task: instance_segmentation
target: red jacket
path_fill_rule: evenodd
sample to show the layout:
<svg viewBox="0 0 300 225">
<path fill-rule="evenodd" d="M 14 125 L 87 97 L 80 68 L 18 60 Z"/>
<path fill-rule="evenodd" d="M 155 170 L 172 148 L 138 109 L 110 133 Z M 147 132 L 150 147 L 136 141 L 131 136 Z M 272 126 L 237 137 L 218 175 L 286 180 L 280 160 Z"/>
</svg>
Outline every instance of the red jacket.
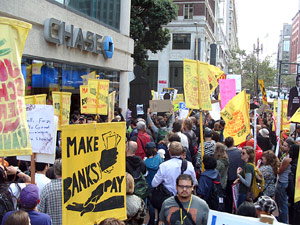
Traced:
<svg viewBox="0 0 300 225">
<path fill-rule="evenodd" d="M 256 144 L 256 151 L 255 160 L 255 164 L 257 164 L 257 161 L 262 158 L 263 152 L 261 148 Z M 246 141 L 240 144 L 238 147 L 243 148 L 245 146 L 249 146 L 254 147 L 254 139 L 252 138 L 248 141 Z"/>
<path fill-rule="evenodd" d="M 150 137 L 146 132 L 142 133 L 139 132 L 137 136 L 137 148 L 136 155 L 142 158 L 143 160 L 146 155 L 145 151 L 146 151 L 145 147 L 146 143 L 151 142 L 151 138 Z"/>
</svg>

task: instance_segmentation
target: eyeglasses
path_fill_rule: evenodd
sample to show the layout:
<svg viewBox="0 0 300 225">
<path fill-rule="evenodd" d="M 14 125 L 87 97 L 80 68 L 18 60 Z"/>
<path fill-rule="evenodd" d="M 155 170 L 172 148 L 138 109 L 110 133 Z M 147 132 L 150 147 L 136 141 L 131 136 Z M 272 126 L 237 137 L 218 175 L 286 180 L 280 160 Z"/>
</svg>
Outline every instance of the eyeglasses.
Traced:
<svg viewBox="0 0 300 225">
<path fill-rule="evenodd" d="M 179 187 L 181 189 L 190 189 L 194 187 L 192 186 L 178 185 L 177 185 L 177 187 Z"/>
</svg>

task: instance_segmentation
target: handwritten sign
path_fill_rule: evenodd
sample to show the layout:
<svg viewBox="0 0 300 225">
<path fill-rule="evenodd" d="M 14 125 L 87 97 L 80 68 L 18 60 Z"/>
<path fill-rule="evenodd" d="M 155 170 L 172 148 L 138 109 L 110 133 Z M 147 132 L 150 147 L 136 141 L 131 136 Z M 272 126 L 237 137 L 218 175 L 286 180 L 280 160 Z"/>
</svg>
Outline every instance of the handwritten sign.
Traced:
<svg viewBox="0 0 300 225">
<path fill-rule="evenodd" d="M 114 217 L 122 220 L 126 219 L 126 189 L 125 166 L 125 144 L 126 122 L 120 122 L 118 123 L 108 123 L 64 126 L 62 132 L 62 165 L 63 195 L 62 216 L 63 224 L 81 225 L 84 224 L 90 225 L 99 224 L 99 222 L 109 217 Z"/>
<path fill-rule="evenodd" d="M 113 92 L 109 94 L 109 98 L 108 111 L 108 122 L 111 122 L 114 118 L 114 114 L 115 98 L 115 93 L 116 93 L 114 90 Z"/>
<path fill-rule="evenodd" d="M 23 76 L 21 71 L 21 60 L 25 43 L 28 33 L 32 26 L 31 24 L 17 20 L 1 17 L 0 18 L 0 84 L 1 88 L 0 95 L 0 156 L 11 156 L 31 154 L 31 147 L 30 145 L 28 127 L 26 118 L 25 103 L 24 97 L 25 95 L 25 85 Z"/>
<path fill-rule="evenodd" d="M 97 79 L 89 79 L 88 82 L 88 100 L 87 113 L 92 114 L 96 114 L 107 115 L 108 109 L 108 104 L 109 84 L 109 80 Z"/>
<path fill-rule="evenodd" d="M 149 102 L 150 108 L 152 112 L 169 112 L 173 107 L 173 106 L 170 100 L 150 100 Z"/>
<path fill-rule="evenodd" d="M 56 130 L 54 130 L 54 110 L 53 106 L 49 105 L 27 105 L 26 107 L 27 117 L 27 121 L 29 129 L 29 134 L 33 153 L 38 153 L 53 154 L 56 143 L 54 142 L 56 134 Z"/>
<path fill-rule="evenodd" d="M 229 79 L 223 80 L 225 79 L 220 79 L 219 81 L 220 89 L 221 107 L 222 110 L 225 106 L 236 94 L 235 80 L 233 79 Z"/>
<path fill-rule="evenodd" d="M 58 130 L 61 130 L 61 126 L 70 124 L 69 123 L 70 117 L 70 111 L 71 97 L 71 93 L 67 92 L 52 92 L 53 104 L 54 110 L 54 114 L 59 117 L 58 126 Z"/>
<path fill-rule="evenodd" d="M 88 85 L 80 85 L 80 99 L 81 109 L 81 113 L 87 113 L 88 97 Z"/>
</svg>

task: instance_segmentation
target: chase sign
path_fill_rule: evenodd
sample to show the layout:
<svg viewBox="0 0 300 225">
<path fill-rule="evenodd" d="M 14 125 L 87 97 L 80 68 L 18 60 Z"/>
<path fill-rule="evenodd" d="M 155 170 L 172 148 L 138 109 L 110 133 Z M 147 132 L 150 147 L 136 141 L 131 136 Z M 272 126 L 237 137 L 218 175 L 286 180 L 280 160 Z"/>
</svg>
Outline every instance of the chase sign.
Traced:
<svg viewBox="0 0 300 225">
<path fill-rule="evenodd" d="M 112 58 L 114 50 L 114 44 L 112 38 L 109 36 L 105 36 L 103 37 L 90 31 L 84 31 L 80 28 L 74 28 L 74 25 L 66 25 L 66 23 L 53 18 L 50 18 L 44 21 L 44 36 L 45 40 L 60 45 L 65 45 L 72 48 L 80 48 L 81 50 L 90 52 L 98 54 L 103 54 L 104 58 L 107 59 Z"/>
</svg>

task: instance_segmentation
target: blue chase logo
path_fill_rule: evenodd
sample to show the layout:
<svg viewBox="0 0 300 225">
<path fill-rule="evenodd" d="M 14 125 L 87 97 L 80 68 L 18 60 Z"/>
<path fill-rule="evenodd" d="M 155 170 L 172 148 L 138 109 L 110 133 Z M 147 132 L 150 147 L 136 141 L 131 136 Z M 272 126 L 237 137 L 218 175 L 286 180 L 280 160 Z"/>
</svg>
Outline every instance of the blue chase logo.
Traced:
<svg viewBox="0 0 300 225">
<path fill-rule="evenodd" d="M 112 58 L 114 51 L 114 44 L 112 38 L 113 37 L 108 36 L 104 36 L 103 40 L 102 41 L 102 49 L 101 47 L 103 55 L 106 59 L 108 59 Z"/>
</svg>

